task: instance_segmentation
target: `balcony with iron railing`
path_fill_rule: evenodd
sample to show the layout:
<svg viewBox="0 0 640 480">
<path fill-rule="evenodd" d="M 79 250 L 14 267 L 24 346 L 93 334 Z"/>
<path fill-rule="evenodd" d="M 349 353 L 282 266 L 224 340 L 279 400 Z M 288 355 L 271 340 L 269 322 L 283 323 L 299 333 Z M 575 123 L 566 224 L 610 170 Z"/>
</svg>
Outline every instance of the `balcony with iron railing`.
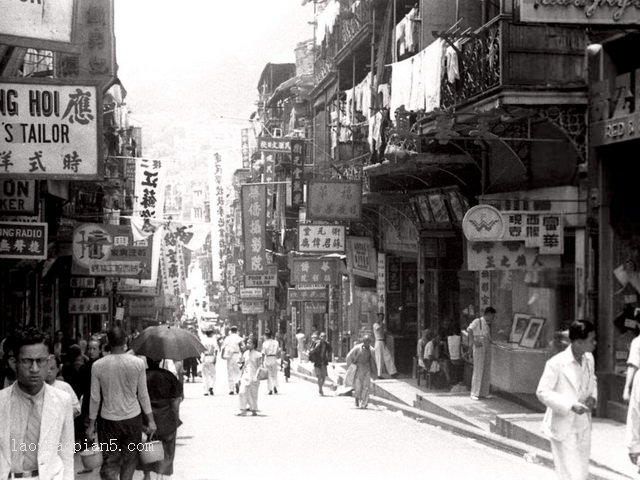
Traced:
<svg viewBox="0 0 640 480">
<path fill-rule="evenodd" d="M 552 90 L 573 89 L 585 86 L 582 73 L 585 39 L 584 32 L 579 27 L 571 26 L 539 25 L 515 23 L 510 16 L 502 15 L 496 17 L 480 28 L 463 38 L 443 37 L 456 52 L 459 66 L 459 79 L 451 83 L 447 75 L 443 75 L 441 86 L 441 107 L 445 109 L 457 108 L 508 87 L 525 90 Z"/>
</svg>

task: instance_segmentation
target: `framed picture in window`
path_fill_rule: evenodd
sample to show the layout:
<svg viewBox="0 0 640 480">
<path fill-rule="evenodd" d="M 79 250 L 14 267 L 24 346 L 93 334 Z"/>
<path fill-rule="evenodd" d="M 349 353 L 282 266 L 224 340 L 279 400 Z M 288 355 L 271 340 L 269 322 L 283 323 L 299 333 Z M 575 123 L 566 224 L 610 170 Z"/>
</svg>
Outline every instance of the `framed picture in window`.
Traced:
<svg viewBox="0 0 640 480">
<path fill-rule="evenodd" d="M 545 318 L 535 317 L 530 318 L 530 319 L 527 327 L 520 342 L 520 346 L 528 348 L 534 348 L 537 342 L 540 335 L 545 322 Z"/>
<path fill-rule="evenodd" d="M 511 331 L 510 330 L 509 341 L 511 343 L 515 343 L 519 344 L 529 324 L 529 320 L 531 319 L 531 315 L 522 313 L 515 313 L 513 317 Z"/>
</svg>

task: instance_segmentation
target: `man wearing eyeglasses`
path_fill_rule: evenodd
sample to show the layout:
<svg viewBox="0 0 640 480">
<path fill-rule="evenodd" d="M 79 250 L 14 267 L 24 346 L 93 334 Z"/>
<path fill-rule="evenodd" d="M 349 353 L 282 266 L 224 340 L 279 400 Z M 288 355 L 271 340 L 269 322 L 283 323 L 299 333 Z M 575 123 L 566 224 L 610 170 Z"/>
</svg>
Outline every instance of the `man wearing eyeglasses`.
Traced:
<svg viewBox="0 0 640 480">
<path fill-rule="evenodd" d="M 38 330 L 31 329 L 16 337 L 15 345 L 16 357 L 16 383 L 0 391 L 0 432 L 5 432 L 0 437 L 0 479 L 27 478 L 33 480 L 73 480 L 74 433 L 71 398 L 67 393 L 45 384 L 45 380 L 48 370 L 50 354 L 50 346 L 48 338 Z"/>
</svg>

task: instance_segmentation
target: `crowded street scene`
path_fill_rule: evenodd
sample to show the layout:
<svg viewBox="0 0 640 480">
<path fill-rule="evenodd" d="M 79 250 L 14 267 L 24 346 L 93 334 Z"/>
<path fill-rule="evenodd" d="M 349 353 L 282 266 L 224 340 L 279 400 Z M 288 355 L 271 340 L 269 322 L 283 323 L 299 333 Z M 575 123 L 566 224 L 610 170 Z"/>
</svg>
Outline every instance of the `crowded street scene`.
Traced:
<svg viewBox="0 0 640 480">
<path fill-rule="evenodd" d="M 559 480 L 626 480 L 640 478 L 640 210 L 632 182 L 640 177 L 640 165 L 632 162 L 640 143 L 640 0 L 246 0 L 240 3 L 205 0 L 0 0 L 0 480 L 161 480 L 409 478 Z"/>
</svg>

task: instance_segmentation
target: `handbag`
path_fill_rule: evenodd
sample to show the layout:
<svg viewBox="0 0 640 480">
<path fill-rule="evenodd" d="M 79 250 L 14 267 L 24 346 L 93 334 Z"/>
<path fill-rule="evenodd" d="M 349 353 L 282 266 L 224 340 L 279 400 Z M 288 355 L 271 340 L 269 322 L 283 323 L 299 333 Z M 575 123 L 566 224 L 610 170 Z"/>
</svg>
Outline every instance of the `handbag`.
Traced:
<svg viewBox="0 0 640 480">
<path fill-rule="evenodd" d="M 268 371 L 266 367 L 262 366 L 260 366 L 257 370 L 255 377 L 256 382 L 257 381 L 261 381 L 269 379 L 268 378 Z"/>
</svg>

